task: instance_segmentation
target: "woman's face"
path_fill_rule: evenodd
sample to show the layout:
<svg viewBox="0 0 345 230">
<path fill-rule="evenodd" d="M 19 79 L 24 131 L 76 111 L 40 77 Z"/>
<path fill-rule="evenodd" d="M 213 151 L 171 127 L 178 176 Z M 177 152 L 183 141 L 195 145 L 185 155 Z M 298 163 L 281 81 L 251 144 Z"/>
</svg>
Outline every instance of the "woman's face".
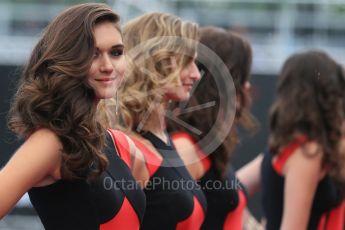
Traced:
<svg viewBox="0 0 345 230">
<path fill-rule="evenodd" d="M 179 76 L 180 78 L 179 85 L 177 86 L 172 87 L 168 88 L 166 93 L 166 97 L 168 100 L 179 101 L 184 101 L 189 99 L 191 91 L 195 82 L 195 81 L 200 80 L 201 76 L 195 62 L 196 60 L 196 54 L 191 61 L 182 69 Z"/>
<path fill-rule="evenodd" d="M 120 84 L 124 76 L 125 67 L 124 48 L 121 35 L 114 23 L 110 22 L 103 22 L 96 25 L 94 29 L 95 49 L 92 64 L 88 74 L 88 81 L 95 91 L 97 99 L 103 99 L 110 98 L 115 96 L 116 91 Z"/>
</svg>

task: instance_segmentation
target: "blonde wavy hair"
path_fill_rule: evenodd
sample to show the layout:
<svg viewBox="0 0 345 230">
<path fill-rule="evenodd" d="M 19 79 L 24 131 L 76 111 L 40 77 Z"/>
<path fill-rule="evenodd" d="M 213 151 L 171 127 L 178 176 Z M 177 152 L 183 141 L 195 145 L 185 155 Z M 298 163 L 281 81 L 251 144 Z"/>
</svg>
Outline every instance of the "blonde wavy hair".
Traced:
<svg viewBox="0 0 345 230">
<path fill-rule="evenodd" d="M 182 69 L 192 61 L 197 49 L 197 41 L 199 38 L 198 25 L 194 23 L 185 21 L 176 16 L 164 13 L 147 13 L 128 22 L 123 29 L 123 40 L 125 45 L 127 61 L 126 77 L 118 93 L 119 98 L 118 109 L 120 117 L 116 119 L 115 114 L 116 100 L 102 102 L 100 106 L 100 115 L 106 127 L 119 128 L 119 123 L 128 130 L 132 130 L 139 125 L 141 121 L 145 120 L 149 121 L 144 125 L 144 129 L 148 127 L 156 111 L 152 110 L 150 116 L 146 118 L 146 113 L 154 106 L 162 104 L 167 87 L 177 86 L 181 84 L 179 76 Z"/>
</svg>

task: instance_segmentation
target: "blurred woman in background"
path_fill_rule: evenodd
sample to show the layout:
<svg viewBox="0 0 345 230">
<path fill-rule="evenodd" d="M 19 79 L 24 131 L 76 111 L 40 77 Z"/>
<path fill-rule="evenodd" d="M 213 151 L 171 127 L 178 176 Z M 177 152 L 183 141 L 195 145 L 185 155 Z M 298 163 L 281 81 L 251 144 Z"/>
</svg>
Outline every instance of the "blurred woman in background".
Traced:
<svg viewBox="0 0 345 230">
<path fill-rule="evenodd" d="M 173 121 L 169 123 L 169 129 L 172 133 L 173 142 L 182 158 L 186 163 L 192 158 L 199 159 L 193 163 L 186 166 L 195 180 L 198 180 L 207 198 L 208 208 L 207 215 L 201 229 L 243 229 L 243 212 L 247 202 L 246 190 L 238 180 L 232 167 L 229 168 L 230 164 L 230 159 L 239 140 L 236 127 L 241 126 L 251 131 L 255 130 L 257 125 L 255 120 L 248 110 L 251 103 L 250 86 L 250 71 L 252 59 L 252 51 L 249 42 L 234 32 L 228 31 L 221 28 L 211 27 L 205 27 L 200 29 L 200 42 L 214 52 L 223 61 L 231 76 L 236 90 L 235 124 L 226 135 L 224 140 L 219 140 L 222 127 L 233 125 L 225 123 L 226 119 L 217 124 L 218 114 L 225 114 L 225 109 L 220 106 L 221 99 L 227 103 L 230 98 L 226 98 L 225 94 L 216 82 L 220 75 L 214 75 L 210 70 L 207 65 L 200 64 L 200 69 L 203 74 L 202 78 L 187 105 L 188 107 L 192 107 L 204 104 L 213 101 L 217 102 L 213 107 L 205 108 L 178 116 L 179 119 L 196 129 L 202 131 L 199 135 Z M 213 141 L 220 144 L 208 157 L 200 143 L 200 141 L 212 130 L 213 126 L 217 126 L 213 135 Z M 221 188 L 213 188 L 217 181 L 221 184 Z M 261 156 L 257 161 L 260 162 Z"/>
<path fill-rule="evenodd" d="M 344 229 L 345 206 L 342 191 L 345 186 L 345 175 L 344 168 L 345 162 L 344 133 L 345 91 L 345 77 L 343 68 L 326 54 L 319 51 L 311 51 L 303 53 L 295 54 L 288 58 L 283 67 L 278 80 L 276 99 L 271 107 L 270 119 L 269 152 L 265 153 L 262 168 L 263 208 L 264 214 L 267 221 L 267 229 L 328 229 L 337 230 Z"/>
</svg>

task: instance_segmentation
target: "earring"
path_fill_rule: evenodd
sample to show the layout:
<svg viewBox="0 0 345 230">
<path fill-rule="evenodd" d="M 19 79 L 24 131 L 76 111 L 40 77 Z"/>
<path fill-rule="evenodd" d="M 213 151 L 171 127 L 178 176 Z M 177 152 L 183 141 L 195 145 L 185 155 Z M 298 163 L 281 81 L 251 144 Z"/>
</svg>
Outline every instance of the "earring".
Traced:
<svg viewBox="0 0 345 230">
<path fill-rule="evenodd" d="M 116 99 L 115 109 L 115 113 L 116 117 L 118 114 L 118 91 L 116 91 L 116 96 L 115 101 Z"/>
</svg>

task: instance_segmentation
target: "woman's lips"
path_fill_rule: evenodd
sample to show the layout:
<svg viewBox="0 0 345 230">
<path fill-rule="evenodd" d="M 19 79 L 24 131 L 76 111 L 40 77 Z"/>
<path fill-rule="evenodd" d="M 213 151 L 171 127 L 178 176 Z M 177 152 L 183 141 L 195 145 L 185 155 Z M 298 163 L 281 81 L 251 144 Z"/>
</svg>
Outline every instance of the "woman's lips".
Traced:
<svg viewBox="0 0 345 230">
<path fill-rule="evenodd" d="M 95 81 L 96 81 L 102 84 L 103 85 L 107 85 L 105 86 L 110 85 L 114 82 L 115 78 L 98 78 L 100 79 L 95 79 Z"/>
<path fill-rule="evenodd" d="M 186 84 L 182 85 L 184 86 L 190 91 L 192 89 L 193 85 L 194 84 Z"/>
</svg>

